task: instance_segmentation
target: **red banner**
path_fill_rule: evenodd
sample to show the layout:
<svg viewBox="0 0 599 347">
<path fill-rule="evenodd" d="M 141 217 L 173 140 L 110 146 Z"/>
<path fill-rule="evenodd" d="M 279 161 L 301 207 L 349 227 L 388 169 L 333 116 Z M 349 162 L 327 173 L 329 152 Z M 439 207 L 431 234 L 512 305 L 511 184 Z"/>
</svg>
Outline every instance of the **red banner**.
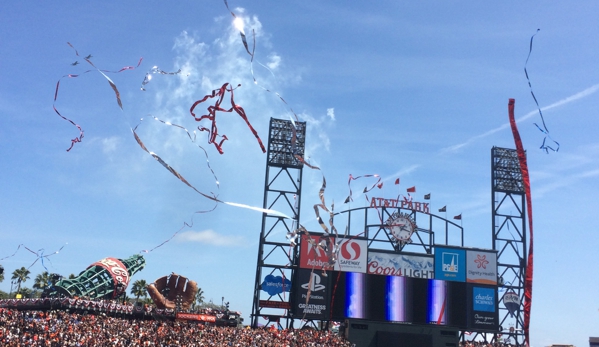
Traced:
<svg viewBox="0 0 599 347">
<path fill-rule="evenodd" d="M 200 314 L 184 313 L 178 312 L 176 315 L 176 319 L 192 320 L 197 321 L 209 322 L 213 323 L 216 322 L 216 316 L 208 315 L 204 314 Z"/>
<path fill-rule="evenodd" d="M 289 302 L 274 301 L 266 300 L 260 300 L 259 303 L 259 307 L 273 308 L 284 309 L 291 309 Z"/>
</svg>

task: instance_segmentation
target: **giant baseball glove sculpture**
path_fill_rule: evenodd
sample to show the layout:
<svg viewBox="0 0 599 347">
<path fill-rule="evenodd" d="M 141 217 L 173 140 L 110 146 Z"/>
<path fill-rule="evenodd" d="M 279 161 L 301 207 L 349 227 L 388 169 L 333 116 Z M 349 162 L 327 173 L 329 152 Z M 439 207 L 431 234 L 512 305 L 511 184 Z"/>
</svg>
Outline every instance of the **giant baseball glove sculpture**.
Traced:
<svg viewBox="0 0 599 347">
<path fill-rule="evenodd" d="M 195 299 L 195 296 L 198 290 L 197 283 L 183 276 L 173 273 L 170 275 L 161 277 L 146 287 L 148 293 L 158 309 L 175 309 L 177 305 L 176 300 L 179 295 L 181 299 L 181 310 L 188 310 Z"/>
</svg>

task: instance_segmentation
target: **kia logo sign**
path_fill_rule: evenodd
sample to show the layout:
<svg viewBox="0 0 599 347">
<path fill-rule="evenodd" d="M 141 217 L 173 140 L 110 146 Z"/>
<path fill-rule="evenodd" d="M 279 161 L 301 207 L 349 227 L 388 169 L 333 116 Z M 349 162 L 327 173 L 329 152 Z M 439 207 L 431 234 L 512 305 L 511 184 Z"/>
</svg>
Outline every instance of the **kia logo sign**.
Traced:
<svg viewBox="0 0 599 347">
<path fill-rule="evenodd" d="M 349 260 L 356 260 L 360 257 L 361 253 L 361 249 L 359 245 L 351 240 L 348 240 L 341 245 L 341 250 L 340 250 L 342 258 Z"/>
</svg>

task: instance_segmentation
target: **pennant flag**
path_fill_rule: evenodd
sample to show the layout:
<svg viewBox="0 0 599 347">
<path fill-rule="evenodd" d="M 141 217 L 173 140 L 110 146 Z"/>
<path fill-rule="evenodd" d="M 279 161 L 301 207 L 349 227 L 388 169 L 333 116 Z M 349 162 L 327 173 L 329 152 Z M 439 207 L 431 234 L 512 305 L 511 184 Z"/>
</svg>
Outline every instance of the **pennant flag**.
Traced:
<svg viewBox="0 0 599 347">
<path fill-rule="evenodd" d="M 442 208 L 437 211 L 439 212 L 446 212 L 446 206 L 442 207 Z"/>
<path fill-rule="evenodd" d="M 407 191 L 409 193 L 415 193 L 416 191 L 416 190 L 415 186 L 408 188 Z"/>
<path fill-rule="evenodd" d="M 425 200 L 430 200 L 431 194 L 429 193 L 430 194 L 425 194 L 424 197 Z"/>
<path fill-rule="evenodd" d="M 400 178 L 397 178 L 395 181 L 395 185 L 399 185 L 400 183 Z"/>
<path fill-rule="evenodd" d="M 462 218 L 462 214 L 460 214 L 453 217 L 453 218 L 457 220 L 461 220 Z"/>
</svg>

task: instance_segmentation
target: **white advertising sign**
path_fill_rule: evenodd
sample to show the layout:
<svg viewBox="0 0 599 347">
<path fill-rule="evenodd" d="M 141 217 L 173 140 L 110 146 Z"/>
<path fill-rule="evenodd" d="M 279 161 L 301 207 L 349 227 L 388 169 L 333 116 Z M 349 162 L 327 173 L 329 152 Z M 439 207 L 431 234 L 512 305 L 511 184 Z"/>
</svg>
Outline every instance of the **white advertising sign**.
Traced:
<svg viewBox="0 0 599 347">
<path fill-rule="evenodd" d="M 340 239 L 338 257 L 336 264 L 335 262 L 334 270 L 339 271 L 349 272 L 366 273 L 368 257 L 367 244 L 367 240 L 362 240 L 349 238 L 347 239 Z"/>
<path fill-rule="evenodd" d="M 472 250 L 467 250 L 466 260 L 467 262 L 466 267 L 467 271 L 466 278 L 467 282 L 491 285 L 497 285 L 497 254 L 493 252 L 488 252 Z"/>
<path fill-rule="evenodd" d="M 434 257 L 430 256 L 424 256 L 400 254 L 369 252 L 368 257 L 368 274 L 399 276 L 418 278 L 423 278 L 434 279 Z"/>
</svg>

